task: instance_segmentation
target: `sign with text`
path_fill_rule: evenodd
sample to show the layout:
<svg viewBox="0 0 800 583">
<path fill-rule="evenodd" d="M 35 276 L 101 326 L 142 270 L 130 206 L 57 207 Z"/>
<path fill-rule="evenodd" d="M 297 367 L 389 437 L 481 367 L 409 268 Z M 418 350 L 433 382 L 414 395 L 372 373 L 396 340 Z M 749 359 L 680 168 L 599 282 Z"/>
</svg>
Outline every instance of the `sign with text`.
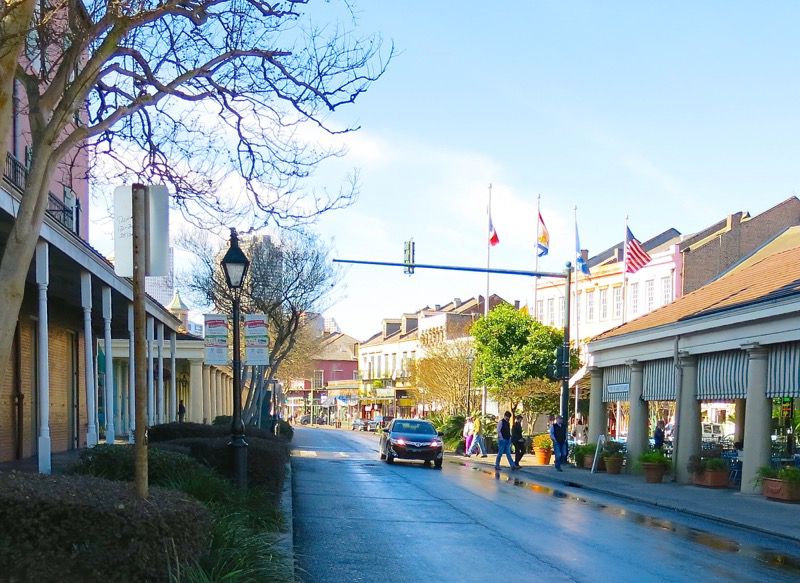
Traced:
<svg viewBox="0 0 800 583">
<path fill-rule="evenodd" d="M 215 314 L 205 314 L 205 363 L 209 365 L 228 365 L 230 361 L 228 357 L 228 320 L 227 316 Z"/>
<path fill-rule="evenodd" d="M 169 269 L 169 194 L 165 185 L 145 185 L 145 216 L 141 218 L 145 226 L 145 270 L 147 276 L 167 276 Z M 128 185 L 114 188 L 114 256 L 115 273 L 122 277 L 133 277 L 133 234 L 132 187 Z"/>
<path fill-rule="evenodd" d="M 263 314 L 245 314 L 244 321 L 245 355 L 244 364 L 250 366 L 265 366 L 269 365 L 268 333 L 267 322 L 267 317 Z"/>
<path fill-rule="evenodd" d="M 629 391 L 630 383 L 617 383 L 613 384 L 607 384 L 607 394 L 615 394 L 624 393 Z"/>
</svg>

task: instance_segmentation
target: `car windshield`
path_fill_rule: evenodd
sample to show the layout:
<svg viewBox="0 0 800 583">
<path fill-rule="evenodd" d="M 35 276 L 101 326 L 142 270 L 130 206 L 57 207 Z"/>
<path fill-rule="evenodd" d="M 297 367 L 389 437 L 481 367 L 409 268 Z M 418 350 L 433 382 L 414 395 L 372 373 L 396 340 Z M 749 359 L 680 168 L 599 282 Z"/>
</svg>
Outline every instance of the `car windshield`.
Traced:
<svg viewBox="0 0 800 583">
<path fill-rule="evenodd" d="M 432 424 L 428 422 L 416 421 L 398 421 L 393 424 L 392 431 L 396 432 L 432 435 L 436 435 L 437 432 Z"/>
</svg>

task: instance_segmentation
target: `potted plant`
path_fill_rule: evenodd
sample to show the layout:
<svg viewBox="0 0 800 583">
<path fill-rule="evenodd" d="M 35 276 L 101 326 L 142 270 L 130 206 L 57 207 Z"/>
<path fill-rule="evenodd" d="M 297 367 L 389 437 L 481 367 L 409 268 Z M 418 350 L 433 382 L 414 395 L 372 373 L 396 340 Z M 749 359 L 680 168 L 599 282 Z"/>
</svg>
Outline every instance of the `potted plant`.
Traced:
<svg viewBox="0 0 800 583">
<path fill-rule="evenodd" d="M 576 467 L 582 467 L 586 469 L 591 469 L 594 461 L 597 445 L 592 443 L 576 446 L 574 449 Z M 606 469 L 604 459 L 601 454 L 598 460 L 597 469 L 599 471 L 605 471 Z"/>
<path fill-rule="evenodd" d="M 552 452 L 552 442 L 550 436 L 546 433 L 540 433 L 533 435 L 532 440 L 533 447 L 536 458 L 537 464 L 542 465 L 549 465 Z"/>
<path fill-rule="evenodd" d="M 693 484 L 701 486 L 715 488 L 724 488 L 728 486 L 730 471 L 729 467 L 725 460 L 719 457 L 704 457 L 692 455 L 686 469 L 693 475 Z"/>
<path fill-rule="evenodd" d="M 620 474 L 622 466 L 624 461 L 623 444 L 615 441 L 607 441 L 604 446 L 602 458 L 605 464 L 606 470 L 608 474 Z"/>
<path fill-rule="evenodd" d="M 769 467 L 763 467 L 758 470 L 758 474 L 756 481 L 761 483 L 762 487 L 762 494 L 769 499 L 791 502 L 795 502 L 800 501 L 800 468 L 790 466 L 777 469 Z"/>
<path fill-rule="evenodd" d="M 659 450 L 648 450 L 639 455 L 638 461 L 644 473 L 646 482 L 649 483 L 659 483 L 663 480 L 663 475 L 670 469 L 671 465 L 670 459 L 666 457 L 663 451 Z"/>
</svg>

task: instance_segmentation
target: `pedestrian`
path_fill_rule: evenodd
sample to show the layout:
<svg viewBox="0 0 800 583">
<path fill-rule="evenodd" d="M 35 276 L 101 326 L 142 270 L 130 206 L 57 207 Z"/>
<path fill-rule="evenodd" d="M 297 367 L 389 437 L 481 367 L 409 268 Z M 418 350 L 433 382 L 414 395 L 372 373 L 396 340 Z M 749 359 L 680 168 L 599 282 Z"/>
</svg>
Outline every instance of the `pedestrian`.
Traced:
<svg viewBox="0 0 800 583">
<path fill-rule="evenodd" d="M 465 441 L 464 454 L 468 457 L 468 453 L 472 442 L 473 436 L 473 418 L 470 416 L 468 416 L 465 421 L 462 432 L 462 437 L 463 435 Z"/>
<path fill-rule="evenodd" d="M 482 434 L 482 424 L 480 416 L 476 415 L 473 419 L 473 438 L 471 446 L 467 451 L 467 457 L 469 457 L 478 450 L 480 451 L 482 459 L 487 457 L 484 437 Z"/>
<path fill-rule="evenodd" d="M 654 448 L 658 450 L 662 449 L 664 443 L 665 433 L 665 424 L 663 420 L 658 420 L 654 433 Z"/>
<path fill-rule="evenodd" d="M 516 469 L 513 459 L 510 454 L 511 436 L 511 431 L 510 420 L 512 415 L 510 411 L 506 411 L 503 417 L 498 421 L 497 426 L 498 451 L 495 463 L 495 470 L 500 470 L 500 461 L 504 453 L 512 470 Z"/>
<path fill-rule="evenodd" d="M 561 415 L 557 415 L 553 423 L 550 428 L 550 435 L 553 445 L 553 450 L 555 467 L 557 471 L 562 472 L 561 465 L 567 463 L 568 448 L 567 439 L 567 429 L 565 424 Z"/>
<path fill-rule="evenodd" d="M 514 421 L 511 432 L 511 437 L 515 453 L 515 466 L 518 470 L 521 467 L 520 462 L 525 453 L 525 439 L 523 436 L 522 419 L 522 415 L 517 415 L 514 419 Z"/>
<path fill-rule="evenodd" d="M 186 411 L 186 408 L 183 400 L 179 400 L 178 411 L 177 409 L 178 417 L 178 422 L 183 424 Z"/>
</svg>

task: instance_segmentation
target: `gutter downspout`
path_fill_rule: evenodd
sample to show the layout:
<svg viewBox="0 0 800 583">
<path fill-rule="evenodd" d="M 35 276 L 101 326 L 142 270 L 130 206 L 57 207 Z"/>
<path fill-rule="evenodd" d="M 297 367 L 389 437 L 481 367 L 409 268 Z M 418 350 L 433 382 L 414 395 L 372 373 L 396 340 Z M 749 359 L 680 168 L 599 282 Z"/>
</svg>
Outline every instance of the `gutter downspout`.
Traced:
<svg viewBox="0 0 800 583">
<path fill-rule="evenodd" d="M 14 438 L 15 444 L 14 454 L 16 460 L 22 459 L 24 435 L 24 394 L 22 388 L 21 363 L 22 358 L 21 335 L 19 321 L 17 321 L 14 334 L 14 342 L 15 346 L 14 353 L 14 406 L 16 410 Z"/>
</svg>

